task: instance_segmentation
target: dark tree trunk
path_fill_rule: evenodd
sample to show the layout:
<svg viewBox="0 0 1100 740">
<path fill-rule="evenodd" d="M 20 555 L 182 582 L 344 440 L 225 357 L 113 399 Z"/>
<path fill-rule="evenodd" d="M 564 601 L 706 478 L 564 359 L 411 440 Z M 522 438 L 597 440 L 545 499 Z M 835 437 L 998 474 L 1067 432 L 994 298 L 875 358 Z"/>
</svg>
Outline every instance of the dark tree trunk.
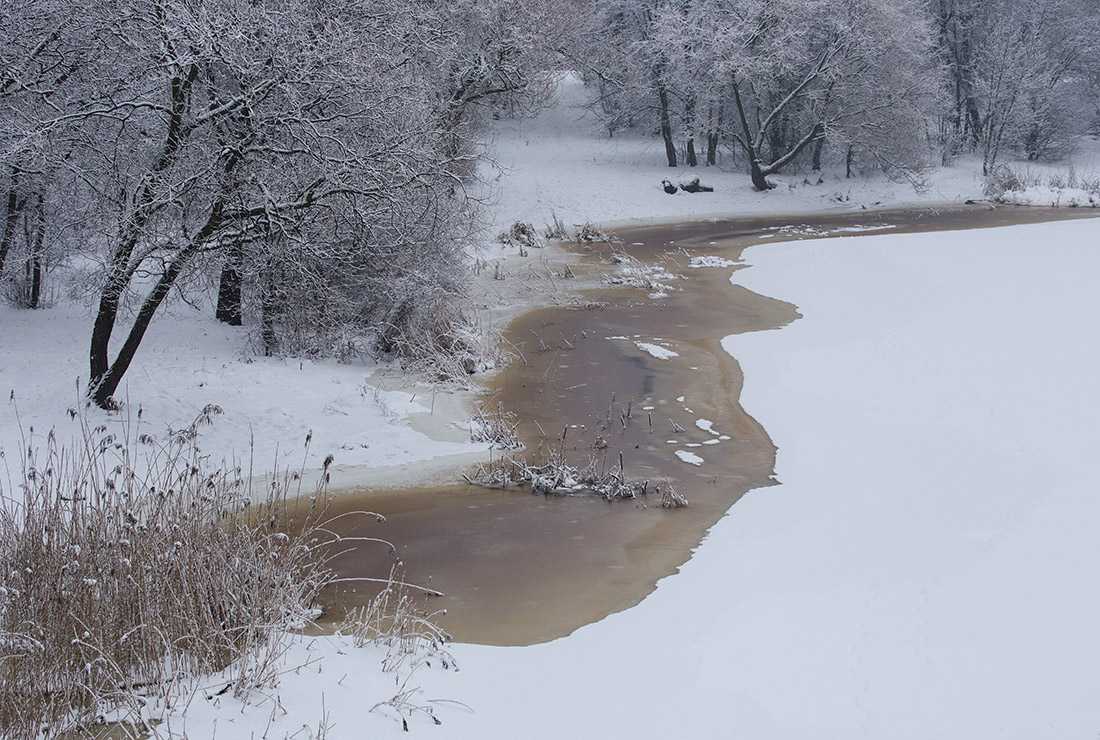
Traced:
<svg viewBox="0 0 1100 740">
<path fill-rule="evenodd" d="M 667 91 L 662 82 L 657 82 L 657 88 L 659 104 L 660 124 L 660 130 L 664 142 L 667 161 L 669 167 L 677 167 L 677 153 L 673 139 L 669 111 L 669 104 Z"/>
<path fill-rule="evenodd" d="M 692 98 L 685 103 L 686 150 L 686 162 L 688 166 L 693 167 L 697 166 L 698 162 L 695 145 L 695 130 L 696 126 L 695 115 L 695 100 Z"/>
<path fill-rule="evenodd" d="M 27 270 L 29 281 L 29 290 L 27 304 L 28 308 L 38 309 L 40 302 L 42 279 L 42 258 L 46 225 L 46 220 L 43 195 L 40 191 L 36 196 L 35 217 L 36 222 L 33 239 L 30 245 L 27 261 Z"/>
<path fill-rule="evenodd" d="M 23 205 L 19 198 L 16 182 L 17 178 L 13 174 L 11 186 L 9 186 L 5 219 L 0 237 L 0 274 L 2 274 L 5 262 L 12 243 L 15 237 L 15 231 Z"/>
<path fill-rule="evenodd" d="M 846 178 L 850 179 L 852 175 L 852 167 L 854 159 L 854 150 L 851 144 L 847 149 L 845 161 L 846 165 Z"/>
<path fill-rule="evenodd" d="M 706 166 L 716 166 L 717 154 L 724 110 L 721 104 L 718 107 L 716 119 L 711 121 L 713 125 L 708 129 L 707 138 L 707 145 Z"/>
<path fill-rule="evenodd" d="M 709 166 L 715 166 L 716 162 L 718 145 L 719 138 L 717 133 L 712 131 L 713 132 L 708 133 L 707 142 L 706 165 Z"/>
<path fill-rule="evenodd" d="M 220 276 L 216 312 L 217 319 L 231 326 L 242 326 L 242 285 L 241 266 L 243 255 L 239 246 L 233 246 L 228 250 Z"/>
<path fill-rule="evenodd" d="M 763 191 L 771 189 L 775 186 L 768 181 L 766 176 L 760 165 L 760 161 L 755 157 L 750 156 L 750 175 L 753 186 L 756 190 Z"/>
<path fill-rule="evenodd" d="M 273 268 L 269 267 L 264 271 L 261 305 L 261 339 L 264 356 L 273 356 L 278 348 L 278 339 L 276 329 L 276 317 L 278 310 L 278 302 L 276 294 L 276 281 Z"/>
<path fill-rule="evenodd" d="M 821 170 L 822 154 L 826 139 L 822 138 L 815 143 L 812 159 L 812 170 L 816 172 Z"/>
</svg>

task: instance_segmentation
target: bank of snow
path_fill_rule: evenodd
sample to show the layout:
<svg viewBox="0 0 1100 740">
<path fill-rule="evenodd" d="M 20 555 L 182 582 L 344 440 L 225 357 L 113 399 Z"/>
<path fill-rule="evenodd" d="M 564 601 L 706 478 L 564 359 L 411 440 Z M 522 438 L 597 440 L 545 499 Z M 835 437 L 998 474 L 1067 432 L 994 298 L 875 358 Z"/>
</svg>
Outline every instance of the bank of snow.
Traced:
<svg viewBox="0 0 1100 740">
<path fill-rule="evenodd" d="M 458 427 L 465 413 L 453 395 L 409 384 L 384 383 L 385 368 L 378 365 L 261 357 L 250 349 L 246 329 L 229 327 L 214 320 L 212 313 L 176 304 L 153 323 L 117 395 L 124 402 L 124 412 L 113 415 L 87 408 L 93 423 L 119 427 L 127 420 L 137 425 L 139 408 L 142 430 L 158 437 L 168 429 L 184 429 L 205 405 L 214 404 L 224 410 L 212 427 L 203 427 L 200 445 L 217 462 L 236 459 L 260 474 L 278 468 L 318 468 L 325 455 L 335 455 L 338 477 L 344 485 L 360 480 L 402 479 L 409 465 L 450 462 L 478 453 L 484 446 L 470 444 L 468 432 Z M 32 312 L 0 305 L 0 394 L 0 450 L 16 470 L 22 443 L 41 444 L 52 428 L 63 442 L 80 432 L 67 410 L 84 408 L 82 390 L 87 381 L 87 350 L 92 319 L 82 306 L 66 301 L 47 309 Z M 308 456 L 305 449 L 306 435 L 313 433 Z"/>
<path fill-rule="evenodd" d="M 559 76 L 554 104 L 532 120 L 507 120 L 494 123 L 489 153 L 494 163 L 481 169 L 493 207 L 494 234 L 516 221 L 532 222 L 539 230 L 556 215 L 568 225 L 589 222 L 611 225 L 782 213 L 787 214 L 956 203 L 985 197 L 980 162 L 971 157 L 959 158 L 953 166 L 934 168 L 926 174 L 927 187 L 918 193 L 907 183 L 893 182 L 883 176 L 845 178 L 843 168 L 817 173 L 787 172 L 770 178 L 778 187 L 764 194 L 753 190 L 742 163 L 734 163 L 724 151 L 717 167 L 666 167 L 661 139 L 639 132 L 621 131 L 611 138 L 587 108 L 595 93 L 572 73 Z M 1065 171 L 1072 166 L 1080 173 L 1100 176 L 1100 140 L 1085 138 L 1069 161 L 1051 164 L 1029 163 L 1020 166 L 1031 176 Z M 666 195 L 660 184 L 664 178 L 678 183 L 697 176 L 716 190 L 712 193 Z M 1041 197 L 1035 204 L 1048 204 Z"/>
<path fill-rule="evenodd" d="M 413 721 L 414 733 L 433 738 L 685 737 L 778 738 L 1091 738 L 1100 724 L 1095 666 L 1100 664 L 1100 601 L 1088 577 L 1100 564 L 1100 541 L 1093 526 L 1100 516 L 1100 473 L 1092 462 L 1100 437 L 1094 413 L 1100 403 L 1099 348 L 1090 339 L 1098 301 L 1092 282 L 1100 266 L 1100 221 L 1082 221 L 977 231 L 806 241 L 752 248 L 735 280 L 755 291 L 795 301 L 805 318 L 782 330 L 725 339 L 746 372 L 743 402 L 777 442 L 779 486 L 751 492 L 716 526 L 691 560 L 641 604 L 554 642 L 525 648 L 456 647 L 462 672 L 422 671 L 420 700 L 457 699 L 470 707 L 435 703 L 443 726 Z M 366 712 L 350 670 L 358 659 L 344 654 L 287 701 L 302 711 L 272 725 L 286 735 L 318 714 L 324 695 L 334 738 L 357 736 L 368 725 L 377 736 L 401 735 L 400 724 Z M 218 736 L 241 737 L 263 729 L 270 715 L 227 706 Z"/>
</svg>

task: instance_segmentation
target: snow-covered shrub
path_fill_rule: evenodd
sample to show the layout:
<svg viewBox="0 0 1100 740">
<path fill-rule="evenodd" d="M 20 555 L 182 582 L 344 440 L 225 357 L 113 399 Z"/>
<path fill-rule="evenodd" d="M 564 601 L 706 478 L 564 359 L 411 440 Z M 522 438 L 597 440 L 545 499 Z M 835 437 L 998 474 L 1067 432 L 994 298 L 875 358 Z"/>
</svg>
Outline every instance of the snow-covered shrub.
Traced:
<svg viewBox="0 0 1100 740">
<path fill-rule="evenodd" d="M 509 230 L 498 235 L 497 239 L 499 243 L 509 246 L 533 248 L 542 248 L 544 245 L 542 239 L 532 224 L 517 221 L 511 226 Z"/>
<path fill-rule="evenodd" d="M 53 737 L 104 716 L 142 726 L 146 705 L 167 705 L 188 695 L 201 675 L 219 671 L 229 677 L 226 689 L 239 696 L 276 680 L 274 665 L 289 630 L 310 619 L 317 594 L 330 577 L 318 549 L 317 506 L 295 514 L 301 518 L 287 532 L 287 496 L 295 476 L 286 476 L 254 500 L 240 468 L 211 468 L 195 444 L 197 429 L 221 412 L 211 405 L 188 427 L 158 441 L 135 425 L 112 432 L 104 425 L 92 428 L 80 418 L 81 439 L 70 446 L 57 441 L 51 432 L 45 448 L 27 450 L 13 490 L 0 489 L 0 737 L 13 738 Z"/>
<path fill-rule="evenodd" d="M 612 237 L 604 232 L 594 225 L 586 221 L 585 223 L 578 226 L 573 236 L 573 241 L 584 243 L 608 243 L 612 241 Z"/>
<path fill-rule="evenodd" d="M 410 306 L 408 313 L 388 325 L 388 330 L 380 333 L 376 348 L 398 358 L 406 369 L 424 374 L 440 381 L 456 383 L 465 386 L 469 381 L 469 376 L 495 368 L 504 361 L 498 332 L 482 325 L 461 309 L 454 299 L 443 296 L 436 303 Z"/>
<path fill-rule="evenodd" d="M 994 199 L 1002 197 L 1005 193 L 1024 190 L 1026 186 L 1022 176 L 1006 164 L 996 165 L 986 179 L 984 190 L 985 194 Z"/>
<path fill-rule="evenodd" d="M 554 240 L 565 241 L 569 239 L 570 235 L 568 230 L 564 223 L 556 213 L 557 212 L 551 212 L 551 223 L 546 226 L 544 233 L 545 238 Z"/>
</svg>

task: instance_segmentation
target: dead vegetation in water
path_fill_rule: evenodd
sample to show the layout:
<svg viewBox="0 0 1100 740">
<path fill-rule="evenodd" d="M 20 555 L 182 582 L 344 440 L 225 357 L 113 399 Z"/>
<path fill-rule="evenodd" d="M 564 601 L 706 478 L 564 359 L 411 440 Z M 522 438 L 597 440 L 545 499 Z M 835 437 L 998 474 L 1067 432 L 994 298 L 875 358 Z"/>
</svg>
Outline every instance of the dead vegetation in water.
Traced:
<svg viewBox="0 0 1100 740">
<path fill-rule="evenodd" d="M 586 463 L 580 466 L 569 463 L 566 453 L 570 427 L 564 426 L 555 446 L 542 452 L 536 461 L 505 455 L 478 466 L 462 476 L 469 485 L 498 490 L 526 489 L 533 493 L 549 496 L 595 495 L 608 501 L 646 499 L 651 494 L 657 498 L 662 508 L 675 509 L 688 506 L 687 498 L 676 492 L 670 481 L 652 482 L 647 479 L 632 479 L 627 476 L 624 455 L 621 451 L 610 457 L 607 439 L 599 431 L 590 443 Z M 613 400 L 607 416 L 597 429 L 605 433 L 612 424 L 620 424 L 624 429 L 632 422 L 632 403 L 612 417 Z M 648 421 L 652 431 L 652 416 Z"/>
<path fill-rule="evenodd" d="M 471 441 L 481 443 L 488 442 L 491 449 L 504 450 L 516 450 L 523 447 L 517 433 L 519 422 L 515 414 L 505 411 L 502 404 L 498 403 L 497 408 L 491 411 L 481 407 L 470 421 L 470 429 Z"/>
</svg>

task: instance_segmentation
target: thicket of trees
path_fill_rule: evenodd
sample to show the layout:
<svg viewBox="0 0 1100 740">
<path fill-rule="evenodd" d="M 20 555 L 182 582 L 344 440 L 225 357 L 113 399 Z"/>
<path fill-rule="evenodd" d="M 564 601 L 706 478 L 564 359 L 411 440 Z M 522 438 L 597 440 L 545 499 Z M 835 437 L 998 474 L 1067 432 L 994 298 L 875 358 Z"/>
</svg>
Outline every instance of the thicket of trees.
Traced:
<svg viewBox="0 0 1100 740">
<path fill-rule="evenodd" d="M 8 8 L 0 42 L 0 177 L 5 201 L 0 270 L 18 274 L 15 291 L 30 308 L 39 305 L 42 266 L 50 249 L 84 266 L 96 308 L 89 349 L 89 395 L 99 406 L 108 406 L 159 306 L 174 293 L 187 297 L 217 294 L 216 316 L 233 325 L 255 316 L 265 351 L 351 353 L 365 336 L 385 351 L 463 351 L 455 298 L 463 289 L 473 209 L 462 188 L 476 150 L 477 125 L 488 107 L 526 105 L 537 99 L 546 65 L 531 32 L 548 5 L 498 0 L 215 0 L 107 0 L 91 4 L 69 0 L 18 0 Z"/>
<path fill-rule="evenodd" d="M 757 189 L 769 188 L 767 176 L 798 163 L 818 170 L 826 157 L 853 167 L 876 168 L 914 180 L 931 157 L 946 161 L 963 152 L 980 152 L 988 172 L 1005 149 L 1019 150 L 1032 159 L 1061 156 L 1075 136 L 1095 125 L 1100 67 L 1100 13 L 1092 0 L 593 0 L 593 10 L 572 54 L 598 92 L 596 107 L 610 131 L 643 126 L 661 134 L 669 166 L 715 164 L 721 145 L 743 162 Z"/>
<path fill-rule="evenodd" d="M 43 303 L 45 273 L 64 259 L 84 276 L 76 284 L 95 306 L 88 351 L 90 397 L 108 407 L 151 322 L 166 299 L 210 300 L 219 320 L 255 326 L 263 351 L 342 355 L 373 347 L 407 355 L 468 353 L 456 300 L 466 281 L 465 249 L 473 233 L 477 210 L 465 193 L 487 115 L 524 115 L 545 102 L 553 71 L 580 69 L 590 83 L 609 134 L 631 127 L 661 135 L 669 165 L 714 165 L 723 151 L 764 190 L 770 175 L 795 166 L 820 168 L 825 160 L 917 180 L 927 161 L 979 152 L 988 172 L 1008 148 L 1034 159 L 1060 156 L 1078 133 L 1100 125 L 1100 14 L 1089 0 L 314 0 L 10 0 L 0 35 L 0 274 L 9 298 L 32 309 Z"/>
</svg>

